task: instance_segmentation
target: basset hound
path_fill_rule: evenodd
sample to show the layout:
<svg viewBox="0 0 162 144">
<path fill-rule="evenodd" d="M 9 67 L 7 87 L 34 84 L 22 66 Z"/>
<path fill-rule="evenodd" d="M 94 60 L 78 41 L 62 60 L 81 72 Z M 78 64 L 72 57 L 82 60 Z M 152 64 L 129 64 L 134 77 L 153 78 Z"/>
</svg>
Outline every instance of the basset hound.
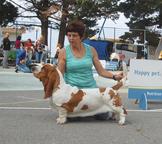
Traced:
<svg viewBox="0 0 162 144">
<path fill-rule="evenodd" d="M 66 122 L 67 121 L 67 117 L 81 117 L 92 116 L 97 114 L 104 113 L 110 111 L 114 113 L 118 116 L 119 120 L 118 123 L 122 126 L 125 122 L 125 118 L 127 113 L 122 104 L 122 102 L 121 98 L 117 92 L 118 89 L 123 86 L 124 82 L 124 79 L 123 79 L 115 85 L 113 87 L 101 88 L 100 88 L 78 89 L 78 88 L 65 83 L 64 79 L 62 74 L 56 66 L 49 64 L 40 65 L 42 64 L 37 64 L 32 66 L 32 71 L 34 76 L 39 79 L 43 83 L 45 95 L 44 97 L 45 99 L 49 98 L 50 102 L 50 104 L 53 108 L 57 108 L 59 115 L 57 119 L 56 118 L 57 123 L 62 124 Z"/>
</svg>

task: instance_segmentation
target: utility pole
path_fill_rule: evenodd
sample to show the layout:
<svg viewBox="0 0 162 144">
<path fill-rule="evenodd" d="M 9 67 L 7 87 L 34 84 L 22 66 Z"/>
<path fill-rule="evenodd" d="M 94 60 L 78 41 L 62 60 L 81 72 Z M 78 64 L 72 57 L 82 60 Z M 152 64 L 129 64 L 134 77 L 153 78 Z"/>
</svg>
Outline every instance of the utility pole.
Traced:
<svg viewBox="0 0 162 144">
<path fill-rule="evenodd" d="M 105 17 L 104 21 L 99 32 L 98 39 L 101 39 L 101 36 L 100 36 L 105 24 L 107 17 Z"/>
</svg>

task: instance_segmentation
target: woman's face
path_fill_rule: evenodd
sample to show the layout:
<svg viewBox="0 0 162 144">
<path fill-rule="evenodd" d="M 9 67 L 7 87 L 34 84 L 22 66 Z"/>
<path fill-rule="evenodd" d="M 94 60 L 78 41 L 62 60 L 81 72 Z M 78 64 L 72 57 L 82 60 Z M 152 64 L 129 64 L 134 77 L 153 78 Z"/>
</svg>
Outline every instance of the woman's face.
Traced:
<svg viewBox="0 0 162 144">
<path fill-rule="evenodd" d="M 67 33 L 67 37 L 68 39 L 70 44 L 72 45 L 76 45 L 80 43 L 81 43 L 81 39 L 78 33 L 76 32 L 69 32 Z"/>
</svg>

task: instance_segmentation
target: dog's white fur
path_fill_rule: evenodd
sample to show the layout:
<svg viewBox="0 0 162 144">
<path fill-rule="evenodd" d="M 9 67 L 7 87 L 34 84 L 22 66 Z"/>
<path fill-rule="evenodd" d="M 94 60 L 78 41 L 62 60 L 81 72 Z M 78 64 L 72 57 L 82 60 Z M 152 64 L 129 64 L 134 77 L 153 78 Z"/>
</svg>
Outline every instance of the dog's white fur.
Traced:
<svg viewBox="0 0 162 144">
<path fill-rule="evenodd" d="M 59 113 L 59 115 L 57 119 L 57 123 L 62 124 L 66 122 L 67 121 L 67 117 L 81 117 L 92 116 L 97 114 L 104 113 L 109 111 L 113 112 L 118 115 L 119 119 L 118 123 L 122 125 L 125 123 L 126 112 L 122 105 L 118 106 L 117 107 L 114 103 L 115 99 L 110 96 L 109 92 L 112 91 L 113 91 L 116 96 L 117 92 L 117 91 L 112 88 L 108 87 L 103 91 L 100 91 L 99 88 L 81 89 L 82 92 L 83 90 L 84 95 L 82 99 L 78 104 L 73 110 L 72 112 L 69 112 L 66 108 L 62 107 L 62 104 L 67 102 L 72 98 L 72 94 L 77 94 L 79 90 L 77 87 L 74 87 L 68 84 L 66 84 L 61 73 L 58 69 L 59 68 L 54 68 L 57 70 L 59 77 L 60 82 L 59 83 L 58 87 L 53 89 L 53 93 L 51 97 L 49 98 L 50 100 L 50 104 L 52 107 L 53 108 L 57 108 Z M 43 65 L 37 65 L 39 66 L 35 66 L 35 70 L 33 70 L 33 74 L 37 77 L 37 76 L 41 70 L 42 66 Z M 87 106 L 87 108 L 88 109 L 84 110 L 81 108 L 85 106 Z M 124 83 L 126 79 L 122 79 L 122 83 Z"/>
<path fill-rule="evenodd" d="M 116 59 L 118 60 L 118 63 L 120 59 L 119 54 L 115 53 L 112 53 L 110 56 L 110 58 L 111 60 Z"/>
</svg>

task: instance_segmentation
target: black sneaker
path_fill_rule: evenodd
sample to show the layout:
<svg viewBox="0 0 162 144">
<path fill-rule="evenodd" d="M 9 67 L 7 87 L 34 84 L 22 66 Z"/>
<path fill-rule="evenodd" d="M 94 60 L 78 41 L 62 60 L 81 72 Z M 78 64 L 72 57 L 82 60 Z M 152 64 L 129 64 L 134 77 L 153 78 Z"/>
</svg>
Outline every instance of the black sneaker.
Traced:
<svg viewBox="0 0 162 144">
<path fill-rule="evenodd" d="M 9 69 L 9 67 L 7 65 L 6 67 L 2 67 L 5 69 Z"/>
<path fill-rule="evenodd" d="M 16 67 L 15 72 L 18 73 L 18 69 Z"/>
</svg>

